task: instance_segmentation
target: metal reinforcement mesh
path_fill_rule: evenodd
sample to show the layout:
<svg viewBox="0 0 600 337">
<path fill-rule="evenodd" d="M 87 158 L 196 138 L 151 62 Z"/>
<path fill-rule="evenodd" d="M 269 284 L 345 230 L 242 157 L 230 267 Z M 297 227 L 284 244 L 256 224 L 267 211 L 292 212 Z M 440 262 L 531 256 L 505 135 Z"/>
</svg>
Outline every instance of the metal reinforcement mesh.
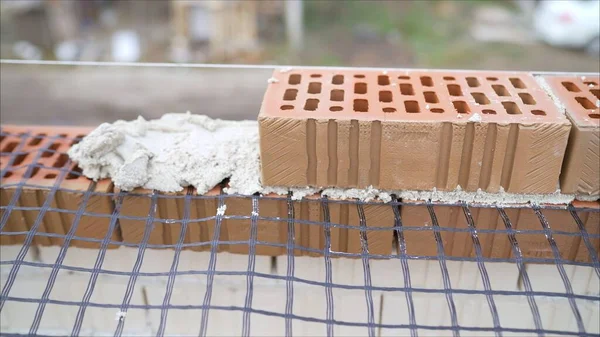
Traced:
<svg viewBox="0 0 600 337">
<path fill-rule="evenodd" d="M 78 307 L 70 335 L 80 335 L 84 318 L 91 307 L 110 309 L 121 314 L 111 329 L 116 337 L 123 335 L 128 310 L 141 309 L 160 313 L 156 336 L 165 335 L 167 318 L 173 310 L 195 310 L 200 312 L 198 336 L 206 336 L 212 312 L 242 312 L 241 335 L 249 337 L 254 319 L 257 315 L 275 317 L 285 322 L 285 329 L 280 334 L 292 335 L 294 325 L 304 321 L 323 325 L 323 335 L 333 336 L 336 326 L 363 327 L 369 336 L 380 335 L 382 330 L 402 332 L 414 336 L 427 332 L 439 335 L 483 334 L 506 335 L 557 335 L 596 336 L 593 332 L 586 331 L 582 303 L 596 307 L 600 305 L 598 294 L 576 293 L 566 270 L 575 266 L 591 268 L 591 278 L 600 279 L 600 262 L 592 240 L 600 239 L 600 235 L 588 233 L 579 215 L 583 212 L 598 212 L 590 209 L 581 210 L 570 205 L 568 211 L 579 228 L 574 232 L 555 231 L 544 214 L 549 207 L 532 206 L 539 221 L 538 230 L 516 230 L 504 207 L 495 207 L 504 224 L 504 229 L 478 229 L 472 215 L 472 209 L 481 205 L 452 204 L 462 209 L 469 228 L 449 228 L 440 226 L 440 220 L 431 202 L 421 204 L 396 201 L 388 203 L 394 214 L 394 227 L 367 226 L 363 208 L 369 203 L 330 200 L 326 198 L 310 201 L 320 204 L 324 222 L 299 220 L 294 213 L 295 200 L 287 196 L 287 218 L 273 218 L 258 216 L 265 197 L 220 195 L 212 197 L 191 195 L 172 196 L 155 193 L 149 194 L 150 204 L 145 221 L 146 226 L 141 243 L 111 241 L 111 234 L 123 219 L 142 219 L 121 214 L 125 192 L 107 194 L 114 200 L 114 211 L 109 216 L 86 212 L 86 204 L 92 196 L 105 194 L 94 192 L 94 183 L 85 191 L 68 190 L 59 187 L 68 174 L 80 174 L 69 170 L 69 162 L 60 168 L 43 167 L 57 172 L 53 187 L 32 184 L 27 180 L 9 184 L 3 181 L 2 188 L 15 189 L 11 199 L 3 203 L 0 236 L 22 236 L 24 240 L 15 259 L 0 258 L 0 266 L 9 269 L 0 296 L 0 313 L 11 302 L 34 303 L 37 307 L 27 334 L 42 334 L 40 323 L 49 305 Z M 215 215 L 198 219 L 190 218 L 190 204 L 197 198 L 214 198 L 222 208 L 227 198 L 251 198 L 252 212 L 246 215 L 232 215 L 217 211 Z M 544 326 L 538 303 L 540 297 L 568 301 L 577 330 L 550 329 Z M 492 326 L 470 326 L 459 324 L 460 307 L 455 304 L 456 296 L 484 296 L 493 322 Z M 213 291 L 216 276 L 241 276 L 246 278 L 244 305 L 216 305 Z M 50 296 L 57 284 L 56 279 L 61 270 L 89 274 L 84 296 L 78 301 L 54 299 Z M 285 310 L 273 311 L 254 308 L 256 282 L 267 280 L 285 283 Z M 41 296 L 33 298 L 10 295 L 24 266 L 49 271 L 50 275 Z M 337 304 L 332 293 L 337 289 L 345 289 L 365 298 L 360 304 L 366 307 L 365 321 L 342 321 L 333 316 Z M 439 309 L 449 315 L 450 324 L 440 325 L 423 324 L 416 313 L 414 297 L 420 294 L 432 294 L 445 300 L 445 307 Z M 373 294 L 382 292 L 395 294 L 406 298 L 401 307 L 408 312 L 407 321 L 397 324 L 383 323 L 379 317 Z M 195 304 L 175 304 L 171 301 L 177 279 L 184 275 L 197 275 L 205 277 L 206 292 Z M 527 314 L 533 317 L 533 326 L 526 328 L 515 327 L 500 315 L 496 302 L 498 297 L 512 297 L 526 298 Z M 128 278 L 122 300 L 110 303 L 91 302 L 99 277 L 105 274 L 116 274 Z M 257 246 L 278 246 L 286 249 L 286 272 L 278 275 L 255 271 Z M 313 295 L 326 298 L 325 316 L 311 317 L 294 313 L 298 287 L 307 284 L 321 289 Z M 132 297 L 138 280 L 148 278 L 163 277 L 167 279 L 162 304 L 132 304 Z M 536 263 L 557 269 L 564 291 L 541 291 L 534 288 L 526 265 Z M 510 263 L 517 267 L 523 286 L 523 290 L 505 290 L 495 289 L 490 265 L 497 262 Z M 448 265 L 452 261 L 475 263 L 484 289 L 466 289 L 450 279 Z M 63 264 L 71 243 L 75 240 L 100 244 L 94 264 L 86 267 L 77 267 Z M 219 249 L 230 245 L 248 246 L 247 270 L 236 272 L 218 270 Z M 25 257 L 32 248 L 35 236 L 64 239 L 54 263 L 27 261 Z M 360 230 L 361 251 L 357 254 L 331 251 L 331 231 L 334 227 Z M 134 266 L 127 273 L 103 269 L 110 245 L 130 247 L 137 250 Z M 418 256 L 407 254 L 405 235 L 412 231 L 428 231 L 434 233 L 437 256 Z M 362 285 L 348 285 L 332 282 L 335 277 L 332 262 L 340 257 L 351 258 L 362 266 Z M 442 287 L 432 288 L 411 285 L 418 271 L 411 270 L 411 261 L 434 261 L 441 271 Z M 445 254 L 443 232 L 464 232 L 470 236 L 475 252 L 474 257 L 458 257 Z M 324 266 L 324 279 L 310 280 L 298 276 L 295 269 L 296 251 L 318 253 L 317 261 Z M 484 258 L 479 238 L 483 234 L 508 236 L 512 252 L 511 258 Z M 552 252 L 553 258 L 524 257 L 519 246 L 518 235 L 545 235 Z M 557 236 L 576 236 L 586 248 L 591 262 L 576 262 L 564 259 L 555 240 Z M 250 239 L 246 241 L 224 241 L 219 237 L 220 227 L 225 219 L 250 219 Z M 140 271 L 147 252 L 155 248 L 169 248 L 175 251 L 170 268 L 156 272 Z M 103 239 L 74 236 L 83 217 L 108 216 L 110 225 Z M 391 255 L 370 254 L 366 232 L 371 231 L 394 231 L 395 247 Z M 357 205 L 360 222 L 358 227 L 338 224 L 330 222 L 330 207 L 333 202 Z M 70 230 L 64 235 L 39 231 L 42 220 L 48 211 L 74 215 Z M 375 285 L 378 275 L 372 274 L 372 263 L 379 260 L 397 261 L 392 264 L 402 275 L 397 287 Z M 325 232 L 325 244 L 322 250 L 300 245 L 294 235 L 297 225 L 319 226 Z M 287 242 L 279 244 L 257 240 L 259 222 L 269 220 L 287 224 Z M 208 246 L 209 265 L 205 269 L 179 270 L 182 253 L 186 248 Z M 175 244 L 157 245 L 148 243 L 153 226 L 157 223 L 180 226 L 180 234 Z M 185 206 L 182 220 L 156 218 L 157 204 L 161 198 L 182 198 Z M 400 210 L 404 205 L 426 208 L 431 218 L 431 226 L 404 227 Z M 5 231 L 10 214 L 16 211 L 34 211 L 37 215 L 29 231 Z M 211 241 L 184 243 L 189 223 L 209 223 L 215 226 Z M 84 194 L 77 211 L 52 207 L 52 199 L 59 190 Z M 27 187 L 48 191 L 41 207 L 18 207 L 19 196 Z M 2 153 L 3 168 L 0 175 L 15 169 L 12 164 L 24 147 L 25 141 L 32 135 L 22 134 L 22 143 L 9 153 Z M 38 149 L 25 177 L 41 165 L 37 163 L 42 152 L 53 149 Z"/>
</svg>

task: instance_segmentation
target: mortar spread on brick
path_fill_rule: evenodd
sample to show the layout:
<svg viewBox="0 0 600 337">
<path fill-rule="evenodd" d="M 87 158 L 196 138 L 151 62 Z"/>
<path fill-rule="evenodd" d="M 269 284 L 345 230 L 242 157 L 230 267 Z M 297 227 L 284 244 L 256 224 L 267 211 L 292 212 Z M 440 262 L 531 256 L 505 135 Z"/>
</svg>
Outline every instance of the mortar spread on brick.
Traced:
<svg viewBox="0 0 600 337">
<path fill-rule="evenodd" d="M 538 205 L 541 204 L 567 204 L 575 200 L 575 196 L 570 194 L 563 194 L 558 191 L 551 194 L 521 194 L 507 193 L 501 188 L 498 193 L 490 193 L 479 190 L 475 192 L 465 191 L 459 186 L 453 191 L 439 191 L 435 189 L 428 191 L 415 191 L 411 190 L 395 191 L 383 191 L 370 187 L 366 189 L 348 189 L 330 188 L 322 190 L 322 194 L 335 199 L 358 199 L 366 202 L 374 200 L 380 200 L 384 202 L 392 201 L 393 195 L 403 200 L 408 200 L 429 201 L 447 203 L 465 202 L 470 203 L 477 203 L 489 205 L 504 205 L 530 203 Z M 587 201 L 584 197 L 582 200 Z"/>
<path fill-rule="evenodd" d="M 226 178 L 230 178 L 228 193 L 251 194 L 260 190 L 258 131 L 257 121 L 225 121 L 204 116 L 188 114 L 166 114 L 159 119 L 148 121 L 141 117 L 133 121 L 120 121 L 102 124 L 69 150 L 69 156 L 79 164 L 84 175 L 95 180 L 110 177 L 118 188 L 128 191 L 138 187 L 157 190 L 163 192 L 177 192 L 190 185 L 194 186 L 200 195 L 207 192 Z"/>
</svg>

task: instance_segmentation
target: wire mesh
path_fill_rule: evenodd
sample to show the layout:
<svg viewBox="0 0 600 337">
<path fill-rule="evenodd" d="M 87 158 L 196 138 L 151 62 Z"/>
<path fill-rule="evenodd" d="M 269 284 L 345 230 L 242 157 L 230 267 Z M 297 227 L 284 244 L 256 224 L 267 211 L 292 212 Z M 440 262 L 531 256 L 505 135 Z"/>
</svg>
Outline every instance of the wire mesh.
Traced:
<svg viewBox="0 0 600 337">
<path fill-rule="evenodd" d="M 144 216 L 123 215 L 124 199 L 137 194 L 119 191 L 97 192 L 93 182 L 83 191 L 62 186 L 67 175 L 81 175 L 68 160 L 60 167 L 41 165 L 39 160 L 43 153 L 56 151 L 47 147 L 27 150 L 26 142 L 37 135 L 29 133 L 15 135 L 3 131 L 2 136 L 18 136 L 22 142 L 11 151 L 2 153 L 2 177 L 24 167 L 13 165 L 19 155 L 27 154 L 33 157 L 20 181 L 9 183 L 3 179 L 2 190 L 12 190 L 11 198 L 2 197 L 0 237 L 23 238 L 17 245 L 2 245 L 0 310 L 3 334 L 52 335 L 110 334 L 120 336 L 134 333 L 126 325 L 139 319 L 144 327 L 138 334 L 172 335 L 170 320 L 186 311 L 193 313 L 194 336 L 212 335 L 211 325 L 231 325 L 243 336 L 256 335 L 261 325 L 278 322 L 267 328 L 275 335 L 303 335 L 297 327 L 312 323 L 320 335 L 342 335 L 350 329 L 361 335 L 497 335 L 553 335 L 598 336 L 600 266 L 597 245 L 600 235 L 589 231 L 580 216 L 598 215 L 598 210 L 569 205 L 567 211 L 574 223 L 573 231 L 557 231 L 545 214 L 557 206 L 493 206 L 505 228 L 486 229 L 478 227 L 471 211 L 487 206 L 467 203 L 449 204 L 395 200 L 386 204 L 393 214 L 393 226 L 368 223 L 364 208 L 375 203 L 319 198 L 296 201 L 289 194 L 285 199 L 286 217 L 261 216 L 261 207 L 272 197 L 231 195 L 197 196 L 189 189 L 185 194 L 173 195 L 152 192 L 138 197 L 150 199 Z M 524 256 L 519 242 L 531 235 L 544 235 L 551 250 L 552 258 Z M 360 250 L 356 252 L 332 250 L 333 231 L 338 229 L 359 234 Z M 446 233 L 466 233 L 473 248 L 471 256 L 456 256 L 447 252 Z M 511 254 L 504 257 L 485 256 L 481 235 L 508 238 Z M 531 207 L 539 222 L 536 229 L 518 229 L 508 213 L 512 207 Z M 113 232 L 120 232 L 123 220 L 144 221 L 143 235 L 139 243 L 114 239 Z M 76 236 L 83 217 L 107 219 L 109 225 L 99 238 Z M 409 233 L 429 233 L 434 237 L 435 255 L 411 255 L 406 246 L 428 244 L 407 239 Z M 329 213 L 333 205 L 356 205 L 359 226 L 333 222 Z M 249 240 L 231 240 L 223 236 L 224 220 L 249 220 Z M 389 254 L 370 253 L 368 232 L 390 232 L 394 247 Z M 467 224 L 464 228 L 444 226 L 436 210 L 439 206 L 459 207 Z M 219 263 L 232 246 L 247 247 L 247 255 L 237 255 L 246 261 L 239 270 L 220 270 Z M 403 220 L 403 207 L 425 208 L 431 220 L 431 226 L 406 226 Z M 48 212 L 74 216 L 65 234 L 43 231 Z M 259 240 L 261 222 L 280 223 L 286 230 L 286 239 L 279 243 Z M 180 199 L 184 205 L 181 219 L 157 217 L 157 206 L 165 199 Z M 221 283 L 230 278 L 242 278 L 242 303 L 222 298 Z M 588 255 L 582 262 L 563 257 L 564 252 L 557 244 L 556 237 L 568 237 Z M 323 233 L 324 243 L 322 249 L 307 245 L 296 235 L 298 225 Z M 60 288 L 76 287 L 61 280 L 63 274 L 84 276 L 80 299 L 70 300 Z M 215 201 L 217 208 L 216 214 L 194 219 L 191 212 L 192 204 L 199 199 Z M 88 212 L 87 207 L 93 196 L 109 196 L 114 203 L 110 214 Z M 9 231 L 7 225 L 14 212 L 27 212 L 34 215 L 26 231 Z M 176 228 L 172 243 L 158 244 L 149 242 L 156 224 Z M 81 202 L 75 209 L 59 208 L 53 201 L 59 191 L 81 195 Z M 48 326 L 43 318 L 62 308 L 74 309 L 65 327 Z M 319 205 L 321 221 L 304 220 L 295 210 L 298 202 Z M 44 190 L 41 207 L 21 206 L 19 197 L 29 189 Z M 83 327 L 98 310 L 116 315 L 115 321 L 102 321 L 103 332 Z M 212 235 L 209 241 L 185 242 L 192 223 L 205 226 Z M 251 214 L 230 214 L 224 208 L 231 199 L 251 200 Z M 58 172 L 51 186 L 40 184 L 30 177 L 36 168 Z M 269 270 L 264 269 L 265 259 L 257 253 L 257 247 L 280 247 L 286 254 L 270 258 Z M 499 266 L 509 265 L 518 277 L 519 287 L 505 287 Z M 324 307 L 309 307 L 316 315 L 298 313 L 299 304 L 312 297 L 325 298 Z M 178 280 L 193 276 L 192 288 L 199 288 L 197 297 L 178 294 Z M 33 241 L 39 237 L 61 240 L 53 254 Z M 128 281 L 110 285 L 123 296 L 108 296 L 104 289 L 107 277 L 122 278 Z M 489 314 L 487 323 L 465 324 L 465 316 L 477 312 Z M 471 287 L 460 280 L 472 266 L 480 287 Z M 121 249 L 128 249 L 132 264 L 123 270 L 115 267 L 115 259 L 128 259 Z M 351 266 L 360 281 L 344 283 L 343 269 Z M 567 323 L 553 324 L 565 303 L 569 304 Z M 348 309 L 365 314 L 361 319 L 337 317 L 339 312 Z M 25 281 L 36 281 L 43 290 L 37 295 L 25 285 L 25 292 L 19 290 Z M 517 325 L 506 303 L 515 313 L 529 317 L 531 324 Z M 469 312 L 467 303 L 475 298 L 485 298 L 485 305 Z M 440 283 L 432 286 L 426 280 L 435 268 Z M 72 246 L 74 242 L 94 243 L 96 248 L 80 249 Z M 423 310 L 420 297 L 431 296 L 427 305 L 437 308 Z M 200 267 L 189 263 L 200 255 L 207 261 Z M 75 263 L 77 254 L 90 256 L 82 266 Z M 150 291 L 156 278 L 164 281 L 159 291 Z M 373 272 L 378 263 L 385 263 L 386 274 Z M 300 263 L 308 270 L 324 270 L 308 278 Z M 26 321 L 27 329 L 13 327 L 15 321 Z M 266 309 L 263 304 L 277 301 L 282 306 Z M 559 287 L 535 289 L 541 285 L 553 282 Z M 162 262 L 153 259 L 167 252 L 171 254 Z M 555 315 L 549 320 L 546 310 L 550 304 Z M 548 269 L 559 275 L 554 279 L 548 278 Z M 529 269 L 532 264 L 546 269 Z M 306 268 L 305 255 L 311 256 Z M 526 304 L 526 310 L 515 309 Z M 343 296 L 336 295 L 338 291 L 345 291 Z M 141 316 L 128 314 L 141 311 Z M 456 279 L 456 263 L 460 274 Z M 98 292 L 107 298 L 98 299 Z M 384 319 L 391 313 L 393 320 Z"/>
</svg>

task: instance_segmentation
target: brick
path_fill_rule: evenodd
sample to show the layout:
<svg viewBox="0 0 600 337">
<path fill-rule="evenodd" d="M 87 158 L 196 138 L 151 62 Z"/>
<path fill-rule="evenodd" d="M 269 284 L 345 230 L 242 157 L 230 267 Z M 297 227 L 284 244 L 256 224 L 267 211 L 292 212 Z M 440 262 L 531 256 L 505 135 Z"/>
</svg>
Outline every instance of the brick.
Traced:
<svg viewBox="0 0 600 337">
<path fill-rule="evenodd" d="M 349 204 L 349 220 L 348 225 L 353 226 L 360 227 L 360 213 L 359 208 L 362 208 L 366 226 L 366 240 L 367 250 L 369 254 L 386 255 L 390 255 L 392 252 L 393 239 L 394 213 L 391 205 L 382 204 Z M 362 244 L 359 230 L 352 229 L 348 229 L 347 253 L 362 253 Z M 368 227 L 386 227 L 389 229 L 379 230 L 369 230 Z"/>
<path fill-rule="evenodd" d="M 287 244 L 288 231 L 287 226 L 288 211 L 287 208 L 287 197 L 272 194 L 262 198 L 257 199 L 258 205 L 258 217 L 282 218 L 280 221 L 275 221 L 258 219 L 256 224 L 257 228 L 257 235 L 255 239 L 259 241 L 267 242 L 267 244 L 256 244 L 255 249 L 256 254 L 273 256 L 286 254 L 286 247 L 269 246 L 268 244 Z M 251 238 L 251 218 L 245 219 L 227 219 L 223 221 L 224 225 L 227 229 L 228 236 L 228 240 L 233 241 L 249 241 Z M 225 214 L 227 216 L 243 216 L 250 217 L 253 209 L 252 205 L 253 199 L 249 197 L 227 197 L 224 202 L 227 207 Z M 248 244 L 237 244 L 229 246 L 229 251 L 233 253 L 248 254 L 250 246 L 249 242 Z"/>
<path fill-rule="evenodd" d="M 561 189 L 563 193 L 585 195 L 600 196 L 600 110 L 599 106 L 600 98 L 600 80 L 598 76 L 588 77 L 566 76 L 546 76 L 545 79 L 556 96 L 565 107 L 567 115 L 573 126 L 570 133 L 569 142 L 561 174 Z"/>
<path fill-rule="evenodd" d="M 579 235 L 569 235 L 552 233 L 562 259 L 582 262 L 590 262 L 591 258 L 579 232 L 577 224 L 564 204 L 561 209 L 540 209 L 552 232 L 558 231 L 574 233 Z M 543 233 L 516 233 L 516 238 L 523 257 L 532 258 L 554 258 L 550 244 Z M 469 232 L 447 231 L 440 231 L 445 254 L 450 256 L 467 257 L 476 257 L 476 252 Z M 500 258 L 515 258 L 508 236 L 504 233 L 478 233 L 483 257 Z M 406 230 L 404 234 L 408 254 L 415 255 L 433 256 L 437 255 L 437 248 L 433 230 L 418 231 L 414 230 Z M 514 230 L 543 230 L 542 225 L 535 211 L 524 204 L 522 208 L 504 208 Z M 406 201 L 412 205 L 402 205 L 401 212 L 403 226 L 410 227 L 427 227 L 432 226 L 432 221 L 424 202 Z M 447 228 L 468 229 L 468 223 L 461 207 L 455 206 L 441 206 L 434 203 L 433 208 L 440 227 Z M 496 208 L 490 207 L 475 207 L 471 206 L 470 209 L 476 229 L 505 230 L 505 225 Z M 591 234 L 598 233 L 600 226 L 598 213 L 593 211 L 599 207 L 599 202 L 575 202 L 576 212 L 581 219 L 587 232 Z M 598 253 L 600 248 L 600 240 L 589 238 Z M 590 207 L 592 211 L 585 210 Z"/>
<path fill-rule="evenodd" d="M 573 206 L 580 208 L 589 208 L 589 211 L 578 211 L 577 214 L 581 220 L 587 233 L 591 235 L 600 235 L 600 214 L 598 211 L 600 208 L 600 202 L 588 202 L 574 201 Z M 582 237 L 574 259 L 578 262 L 592 262 L 591 253 L 586 246 Z M 590 238 L 590 242 L 596 253 L 596 257 L 600 260 L 600 238 Z"/>
<path fill-rule="evenodd" d="M 302 201 L 295 201 L 293 205 L 294 209 L 294 219 L 312 223 L 303 223 L 295 222 L 294 227 L 296 233 L 296 245 L 304 248 L 315 249 L 325 252 L 325 216 L 323 212 L 323 206 L 320 200 L 320 196 L 316 194 L 304 198 Z M 330 226 L 331 250 L 345 252 L 344 246 L 347 244 L 340 241 L 348 238 L 344 236 L 344 230 L 338 227 Z M 329 213 L 329 220 L 331 224 L 347 224 L 347 222 L 338 221 L 337 213 L 341 209 L 339 204 L 328 203 Z M 300 250 L 296 254 L 308 256 L 322 256 L 323 253 L 312 252 L 304 250 Z"/>
<path fill-rule="evenodd" d="M 15 206 L 41 208 L 50 194 L 50 189 L 56 185 L 56 179 L 65 165 L 69 165 L 68 172 L 61 183 L 57 185 L 57 190 L 49 207 L 77 212 L 92 182 L 80 174 L 80 169 L 74 164 L 69 162 L 66 152 L 77 140 L 89 132 L 89 128 L 64 127 L 6 126 L 2 128 L 3 135 L 0 147 L 3 153 L 12 153 L 26 136 L 24 146 L 2 178 L 2 206 L 9 205 L 17 189 L 17 184 L 22 182 L 29 185 L 37 185 L 41 187 L 23 186 Z M 112 193 L 112 183 L 107 179 L 96 182 L 92 192 L 102 193 L 105 195 L 91 194 L 84 211 L 88 213 L 96 213 L 104 216 L 82 215 L 74 235 L 88 238 L 103 239 L 108 230 L 113 206 L 108 193 Z M 75 213 L 47 211 L 40 224 L 39 231 L 65 235 L 70 229 L 76 217 Z M 29 230 L 35 222 L 40 210 L 27 210 L 23 211 L 13 210 L 9 217 L 5 231 L 22 231 Z M 64 239 L 35 236 L 33 243 L 41 245 L 62 245 Z M 99 243 L 72 240 L 72 244 L 79 247 L 90 248 L 99 247 Z M 2 244 L 16 244 L 24 241 L 24 236 L 13 237 L 7 240 L 3 238 Z M 8 167 L 11 155 L 2 156 L 1 168 Z M 111 238 L 114 242 L 120 240 L 115 230 Z M 39 160 L 35 161 L 35 157 L 42 150 Z M 37 165 L 28 173 L 28 168 L 32 165 Z"/>
<path fill-rule="evenodd" d="M 185 198 L 183 198 L 186 194 L 195 195 L 195 189 L 190 187 L 181 192 L 175 193 L 158 193 L 154 215 L 155 220 L 147 244 L 160 245 L 166 244 L 172 245 L 177 243 L 181 232 L 185 209 Z M 152 191 L 140 188 L 128 193 L 124 194 L 120 217 L 120 223 L 123 240 L 130 243 L 141 243 L 143 238 L 146 227 L 147 218 L 151 211 L 152 197 Z M 190 198 L 189 209 L 189 219 L 200 219 L 215 216 L 218 200 L 214 197 L 222 193 L 219 185 L 208 192 L 201 197 Z M 213 237 L 215 219 L 203 221 L 190 221 L 185 235 L 184 243 L 190 243 L 209 242 Z M 210 244 L 188 248 L 196 251 L 210 250 Z M 132 219 L 126 217 L 138 217 L 141 219 Z M 178 196 L 180 198 L 172 198 Z"/>
<path fill-rule="evenodd" d="M 501 188 L 512 193 L 548 193 L 555 192 L 571 124 L 559 111 L 529 73 L 480 72 L 430 72 L 408 71 L 342 70 L 300 69 L 289 72 L 274 71 L 273 77 L 277 80 L 270 84 L 264 97 L 259 116 L 262 180 L 265 185 L 296 186 L 378 187 L 382 189 L 453 190 L 459 185 L 465 190 L 496 192 Z M 468 121 L 477 112 L 482 122 L 475 123 Z"/>
</svg>

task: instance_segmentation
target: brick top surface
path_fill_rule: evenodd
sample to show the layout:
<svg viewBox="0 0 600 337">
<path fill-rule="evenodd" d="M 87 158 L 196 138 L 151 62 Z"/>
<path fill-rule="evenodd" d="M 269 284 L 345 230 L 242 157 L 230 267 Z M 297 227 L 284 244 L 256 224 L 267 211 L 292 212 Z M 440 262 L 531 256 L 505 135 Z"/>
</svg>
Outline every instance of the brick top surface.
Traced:
<svg viewBox="0 0 600 337">
<path fill-rule="evenodd" d="M 476 113 L 480 114 L 481 122 L 502 123 L 567 123 L 566 119 L 555 106 L 549 97 L 530 74 L 519 72 L 446 72 L 355 70 L 342 69 L 338 70 L 304 69 L 286 71 L 279 69 L 274 71 L 263 100 L 260 117 L 281 117 L 294 118 L 377 120 L 381 121 L 466 122 Z"/>
<path fill-rule="evenodd" d="M 589 77 L 567 76 L 546 76 L 545 79 L 557 97 L 565 106 L 567 113 L 576 124 L 582 127 L 600 127 L 600 76 Z"/>
<path fill-rule="evenodd" d="M 0 168 L 4 169 L 11 165 L 1 178 L 3 184 L 12 184 L 26 181 L 30 184 L 49 186 L 54 185 L 61 169 L 68 165 L 68 171 L 60 187 L 80 190 L 87 189 L 91 180 L 82 175 L 80 170 L 74 163 L 70 162 L 67 152 L 70 147 L 92 130 L 91 128 L 73 127 L 39 126 L 12 126 L 8 125 L 2 127 L 0 135 Z M 98 182 L 98 186 L 108 184 L 111 180 L 103 180 Z"/>
</svg>

